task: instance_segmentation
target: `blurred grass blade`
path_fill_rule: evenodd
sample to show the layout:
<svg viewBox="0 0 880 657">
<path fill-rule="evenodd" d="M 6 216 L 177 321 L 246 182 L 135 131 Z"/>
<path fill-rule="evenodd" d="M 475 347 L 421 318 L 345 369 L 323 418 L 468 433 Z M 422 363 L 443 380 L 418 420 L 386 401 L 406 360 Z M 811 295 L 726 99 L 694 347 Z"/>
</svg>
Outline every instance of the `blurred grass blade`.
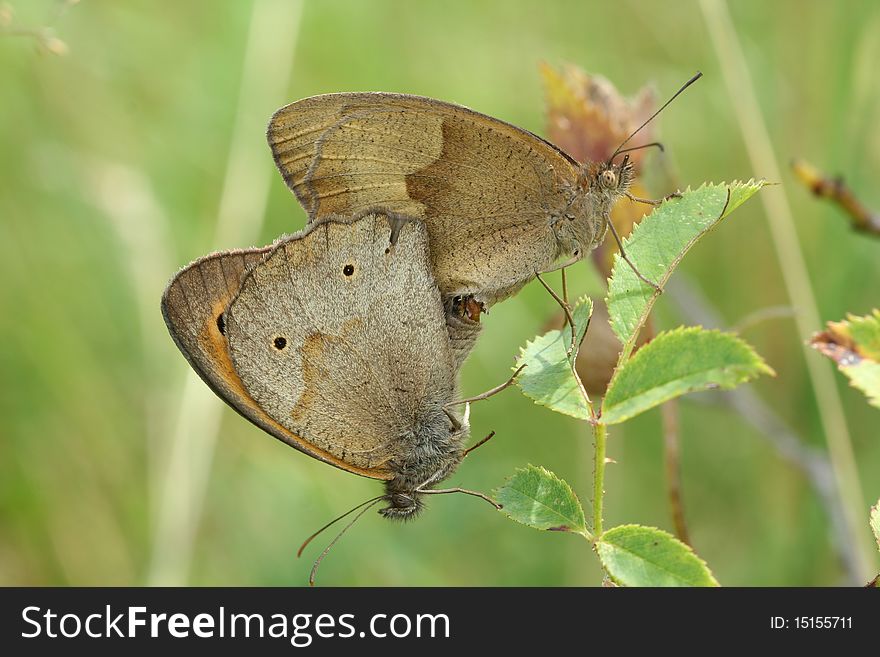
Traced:
<svg viewBox="0 0 880 657">
<path fill-rule="evenodd" d="M 495 499 L 504 507 L 500 510 L 513 520 L 539 530 L 564 531 L 581 534 L 589 539 L 583 509 L 578 499 L 568 484 L 551 472 L 541 467 L 529 466 L 519 469 L 500 487 L 494 491 Z"/>
<path fill-rule="evenodd" d="M 567 352 L 571 345 L 571 328 L 566 326 L 559 330 L 551 331 L 530 341 L 522 349 L 513 368 L 514 371 L 523 365 L 527 365 L 517 378 L 516 383 L 525 394 L 538 404 L 545 406 L 557 412 L 581 419 L 589 419 L 591 415 L 584 392 L 572 369 L 577 353 L 577 345 L 570 357 Z M 592 311 L 592 302 L 588 297 L 584 297 L 577 303 L 572 313 L 575 323 L 577 339 L 582 340 L 587 329 Z"/>
<path fill-rule="evenodd" d="M 745 147 L 754 170 L 759 170 L 771 180 L 782 181 L 782 173 L 773 149 L 773 141 L 759 103 L 755 84 L 727 4 L 719 0 L 701 0 L 699 4 L 705 19 L 711 42 L 716 50 L 732 108 L 739 123 Z M 807 354 L 804 346 L 805 361 L 818 407 L 821 424 L 827 442 L 836 483 L 842 502 L 841 508 L 849 542 L 858 547 L 860 580 L 872 573 L 876 557 L 867 540 L 869 536 L 857 509 L 863 508 L 864 496 L 846 417 L 833 374 L 825 364 Z M 769 229 L 791 305 L 798 310 L 794 317 L 798 336 L 802 338 L 820 326 L 821 320 L 805 256 L 802 252 L 795 222 L 784 188 L 780 186 L 772 192 L 760 195 Z"/>
<path fill-rule="evenodd" d="M 829 322 L 827 331 L 815 334 L 809 343 L 820 352 L 834 361 L 838 367 L 850 380 L 851 384 L 866 395 L 870 404 L 880 408 L 880 310 L 874 310 L 872 314 L 864 317 L 849 315 L 846 320 L 839 322 Z"/>
<path fill-rule="evenodd" d="M 765 185 L 764 180 L 724 184 L 706 184 L 695 190 L 686 190 L 681 197 L 665 201 L 638 225 L 624 242 L 625 250 L 642 274 L 662 287 L 683 257 L 696 241 Z M 626 262 L 616 256 L 608 289 L 607 302 L 612 328 L 624 346 L 623 357 L 630 353 L 635 336 L 647 317 L 658 294 L 656 290 L 638 278 Z"/>
<path fill-rule="evenodd" d="M 870 518 L 870 526 L 878 544 L 878 548 L 880 548 L 880 500 L 878 500 L 877 504 L 871 507 Z"/>
<path fill-rule="evenodd" d="M 694 553 L 692 549 L 669 534 L 656 528 L 633 525 L 624 525 L 607 530 L 597 541 L 595 547 L 604 568 L 615 583 L 626 586 L 661 587 L 713 587 L 719 585 L 704 561 Z"/>
<path fill-rule="evenodd" d="M 880 548 L 880 500 L 878 500 L 877 504 L 871 507 L 869 519 L 869 524 L 877 542 L 878 548 Z M 880 588 L 880 575 L 878 575 L 867 585 L 870 587 Z"/>
<path fill-rule="evenodd" d="M 685 327 L 662 333 L 642 348 L 615 373 L 603 402 L 601 418 L 605 424 L 619 423 L 677 396 L 690 392 L 712 388 L 730 389 L 763 373 L 773 375 L 773 371 L 749 345 L 734 335 L 714 330 L 706 330 L 699 327 Z"/>
<path fill-rule="evenodd" d="M 232 248 L 252 245 L 258 238 L 264 218 L 274 168 L 263 139 L 252 132 L 252 125 L 263 125 L 273 110 L 283 102 L 293 62 L 303 3 L 274 0 L 255 3 L 252 10 L 231 144 L 219 209 L 214 244 L 215 248 Z M 160 490 L 154 492 L 156 513 L 151 560 L 147 581 L 150 585 L 184 585 L 188 580 L 194 540 L 198 528 L 221 419 L 222 404 L 193 371 L 188 371 L 170 445 L 170 451 Z"/>
</svg>

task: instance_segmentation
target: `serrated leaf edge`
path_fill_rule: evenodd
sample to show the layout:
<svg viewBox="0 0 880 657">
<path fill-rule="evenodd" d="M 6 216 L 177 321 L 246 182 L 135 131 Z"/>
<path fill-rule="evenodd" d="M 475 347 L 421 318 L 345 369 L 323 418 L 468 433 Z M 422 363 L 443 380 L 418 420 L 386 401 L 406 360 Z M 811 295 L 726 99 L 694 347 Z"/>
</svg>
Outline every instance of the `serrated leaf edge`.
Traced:
<svg viewBox="0 0 880 657">
<path fill-rule="evenodd" d="M 608 529 L 600 536 L 596 537 L 593 546 L 598 556 L 598 546 L 604 542 L 617 548 L 622 549 L 616 545 L 603 540 L 608 533 L 615 530 L 624 529 L 644 529 L 653 530 L 665 534 L 682 546 L 704 567 L 712 584 L 719 587 L 720 585 L 706 561 L 695 552 L 691 546 L 683 542 L 668 532 L 656 527 L 632 523 L 621 525 Z M 615 583 L 621 586 L 627 586 L 624 582 L 620 581 L 605 569 L 605 565 L 599 555 L 600 562 L 608 575 Z M 639 558 L 642 558 L 635 553 L 625 549 L 623 550 Z M 661 566 L 660 570 L 674 574 Z M 656 565 L 651 561 L 652 565 Z"/>
<path fill-rule="evenodd" d="M 656 344 L 658 339 L 662 339 L 678 334 L 683 336 L 701 334 L 713 334 L 722 335 L 730 338 L 751 353 L 757 361 L 757 371 L 754 377 L 745 372 L 741 374 L 736 382 L 729 386 L 721 386 L 725 389 L 729 389 L 747 381 L 751 380 L 762 373 L 772 376 L 776 376 L 776 372 L 768 365 L 761 355 L 757 353 L 751 345 L 737 335 L 733 333 L 716 329 L 705 329 L 701 325 L 695 326 L 681 326 L 671 330 L 660 333 L 615 371 L 615 375 L 609 383 L 605 396 L 602 401 L 602 418 L 609 424 L 617 424 L 631 418 L 636 414 L 627 415 L 608 423 L 607 420 L 608 410 L 605 405 L 607 398 L 618 378 L 617 372 L 625 370 L 631 363 L 651 356 L 651 347 Z M 686 381 L 693 376 L 713 371 L 728 371 L 745 367 L 740 365 L 731 365 L 724 367 L 716 367 L 700 370 L 687 377 L 667 381 L 663 385 L 673 384 L 677 381 Z M 704 386 L 698 386 L 683 392 L 675 397 L 701 390 Z M 651 390 L 664 387 L 661 385 Z"/>
<path fill-rule="evenodd" d="M 589 306 L 589 312 L 583 327 L 583 332 L 576 332 L 576 342 L 575 347 L 569 358 L 570 364 L 574 365 L 579 351 L 589 329 L 592 319 L 594 308 L 594 303 L 592 299 L 589 295 L 584 295 L 577 299 L 571 312 L 573 319 L 576 315 L 578 309 L 585 305 Z M 577 378 L 577 373 L 575 370 L 574 374 Z M 575 325 L 575 330 L 578 330 Z"/>
<path fill-rule="evenodd" d="M 736 180 L 729 182 L 713 183 L 705 182 L 695 189 L 688 186 L 683 194 L 699 191 L 709 187 L 725 188 L 727 192 L 727 199 L 717 219 L 705 229 L 699 232 L 686 244 L 661 277 L 656 283 L 662 288 L 685 256 L 699 239 L 716 228 L 720 222 L 734 210 L 768 184 L 765 180 L 750 178 L 746 183 Z M 634 328 L 633 334 L 625 340 L 621 337 L 622 330 L 615 318 L 609 314 L 610 324 L 613 332 L 625 346 L 632 341 L 639 332 L 660 293 L 654 290 L 647 302 L 643 312 Z M 662 207 L 667 203 L 679 199 L 668 199 L 656 208 L 640 222 L 636 224 L 630 234 L 622 240 L 624 249 L 639 232 L 643 225 Z M 606 306 L 610 307 L 610 293 L 611 281 L 617 268 L 623 260 L 618 253 L 614 253 L 611 270 L 612 274 L 606 282 L 609 293 L 605 298 Z M 734 192 L 745 187 L 751 187 L 755 188 L 750 196 L 731 207 L 730 202 Z"/>
<path fill-rule="evenodd" d="M 515 522 L 539 531 L 563 531 L 569 533 L 578 534 L 583 536 L 589 540 L 592 540 L 592 536 L 587 525 L 583 505 L 575 492 L 568 483 L 553 472 L 541 466 L 535 466 L 531 464 L 527 464 L 526 466 L 516 469 L 513 474 L 507 477 L 502 485 L 492 491 L 493 496 L 497 498 L 501 488 L 508 487 L 508 485 L 518 474 L 523 473 L 527 474 L 532 471 L 537 471 L 539 476 L 546 476 L 551 479 L 563 484 L 573 497 L 581 511 L 584 521 L 583 527 L 576 529 L 568 528 L 561 530 L 556 528 L 540 529 L 526 523 L 521 522 L 506 512 L 504 508 L 498 510 Z M 529 498 L 534 500 L 553 513 L 557 515 L 562 515 L 536 498 Z"/>
<path fill-rule="evenodd" d="M 584 399 L 585 406 L 587 409 L 587 418 L 583 417 L 552 406 L 537 398 L 520 385 L 520 380 L 517 376 L 516 384 L 522 393 L 534 403 L 555 412 L 584 421 L 589 421 L 589 403 Z M 510 370 L 514 372 L 522 365 L 524 356 L 530 345 L 534 344 L 536 341 L 554 333 L 560 334 L 564 345 L 568 344 L 562 329 L 554 329 L 528 340 L 524 346 L 520 348 L 519 354 Z M 578 380 L 576 372 L 572 369 L 572 376 L 577 384 Z M 583 386 L 578 385 L 579 389 Z"/>
<path fill-rule="evenodd" d="M 725 184 L 712 184 L 711 186 L 720 188 L 724 185 L 728 194 L 727 199 L 718 218 L 707 228 L 693 236 L 678 253 L 655 283 L 662 289 L 682 260 L 696 242 L 706 233 L 716 226 L 724 217 L 732 193 L 730 187 Z M 640 330 L 651 311 L 656 300 L 660 296 L 660 292 L 655 289 L 650 292 L 649 297 L 631 335 L 625 339 L 622 336 L 624 329 L 609 310 L 609 319 L 612 330 L 622 344 L 627 345 Z M 666 201 L 655 209 L 640 222 L 635 225 L 629 235 L 623 239 L 624 250 L 640 233 L 645 223 L 649 221 L 656 212 L 667 203 L 679 200 L 672 199 Z M 629 266 L 622 258 L 619 252 L 614 252 L 611 273 L 606 283 L 608 293 L 605 298 L 606 307 L 611 307 L 611 282 L 618 267 Z M 694 191 L 689 186 L 683 194 L 699 191 L 710 186 L 708 183 L 704 183 Z"/>
</svg>

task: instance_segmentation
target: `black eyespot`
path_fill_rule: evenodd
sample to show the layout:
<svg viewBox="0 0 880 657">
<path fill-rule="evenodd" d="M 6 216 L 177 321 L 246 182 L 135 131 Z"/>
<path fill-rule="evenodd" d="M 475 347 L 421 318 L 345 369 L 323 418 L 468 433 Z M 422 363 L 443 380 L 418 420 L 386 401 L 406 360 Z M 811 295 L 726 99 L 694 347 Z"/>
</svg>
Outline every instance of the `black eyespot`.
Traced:
<svg viewBox="0 0 880 657">
<path fill-rule="evenodd" d="M 390 253 L 391 249 L 390 247 L 386 247 L 385 251 L 384 252 L 386 255 Z"/>
<path fill-rule="evenodd" d="M 346 264 L 343 269 L 343 273 L 345 276 L 349 276 L 353 275 L 354 271 L 354 266 L 350 264 Z"/>
<path fill-rule="evenodd" d="M 216 324 L 218 329 L 221 335 L 225 335 L 225 321 L 222 313 L 217 317 Z"/>
<path fill-rule="evenodd" d="M 280 336 L 275 338 L 273 344 L 278 351 L 283 350 L 286 346 L 287 342 L 286 338 Z"/>
</svg>

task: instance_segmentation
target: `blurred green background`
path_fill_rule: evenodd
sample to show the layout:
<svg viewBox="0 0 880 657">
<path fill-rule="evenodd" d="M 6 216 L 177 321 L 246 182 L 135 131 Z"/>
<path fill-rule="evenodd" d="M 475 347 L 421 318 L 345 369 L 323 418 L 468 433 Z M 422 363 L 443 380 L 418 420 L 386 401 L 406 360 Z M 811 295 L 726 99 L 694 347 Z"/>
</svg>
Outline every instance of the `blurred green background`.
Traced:
<svg viewBox="0 0 880 657">
<path fill-rule="evenodd" d="M 305 537 L 330 518 L 380 491 L 380 485 L 309 459 L 262 433 L 220 403 L 191 373 L 166 331 L 158 308 L 162 289 L 178 268 L 213 249 L 261 245 L 304 226 L 304 213 L 274 170 L 263 132 L 275 108 L 311 94 L 350 90 L 382 90 L 421 94 L 456 102 L 545 134 L 539 62 L 572 63 L 610 78 L 625 95 L 652 81 L 664 99 L 699 68 L 706 76 L 664 113 L 657 128 L 683 185 L 767 175 L 753 169 L 700 5 L 695 2 L 425 2 L 352 0 L 158 3 L 147 1 L 86 0 L 63 10 L 51 0 L 11 0 L 12 19 L 0 41 L 0 264 L 4 281 L 0 295 L 0 585 L 125 585 L 155 583 L 211 585 L 302 585 L 322 540 L 297 561 L 295 551 Z M 811 197 L 789 174 L 786 162 L 797 154 L 845 176 L 870 206 L 880 207 L 875 181 L 880 177 L 880 7 L 876 2 L 740 1 L 729 6 L 777 157 L 784 167 L 780 186 L 763 192 L 788 196 L 823 321 L 880 306 L 880 242 L 852 233 L 838 210 Z M 745 419 L 723 405 L 686 400 L 681 406 L 684 500 L 693 543 L 724 585 L 830 585 L 850 582 L 834 548 L 828 518 L 812 486 Z M 577 537 L 529 530 L 465 496 L 443 496 L 416 522 L 400 526 L 370 513 L 336 546 L 318 576 L 324 585 L 597 585 L 602 578 L 588 545 Z M 473 439 L 495 429 L 497 437 L 464 462 L 450 483 L 489 491 L 521 464 L 543 464 L 571 483 L 584 502 L 590 501 L 591 447 L 587 427 L 534 405 L 514 389 L 472 408 Z M 727 324 L 788 301 L 760 200 L 748 203 L 692 252 L 676 275 L 700 289 Z M 636 522 L 672 529 L 665 498 L 660 414 L 656 410 L 611 432 L 605 525 Z M 823 449 L 824 440 L 798 334 L 790 316 L 761 322 L 743 334 L 779 373 L 750 386 L 807 444 Z M 463 372 L 462 392 L 472 395 L 505 380 L 517 348 L 538 332 L 555 305 L 536 283 L 486 317 L 484 335 Z M 857 518 L 880 496 L 879 413 L 835 372 L 865 493 Z M 660 299 L 656 322 L 667 329 L 683 322 L 674 302 Z M 12 33 L 7 30 L 49 25 L 64 45 Z M 583 265 L 574 268 L 575 287 L 600 294 L 595 275 Z"/>
</svg>

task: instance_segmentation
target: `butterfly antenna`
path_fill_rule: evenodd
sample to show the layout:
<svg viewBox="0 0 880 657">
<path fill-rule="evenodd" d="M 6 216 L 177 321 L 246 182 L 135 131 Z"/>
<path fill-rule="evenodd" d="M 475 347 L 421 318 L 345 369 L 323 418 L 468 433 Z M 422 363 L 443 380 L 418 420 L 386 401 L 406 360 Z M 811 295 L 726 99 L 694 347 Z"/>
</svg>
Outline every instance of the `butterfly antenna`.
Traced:
<svg viewBox="0 0 880 657">
<path fill-rule="evenodd" d="M 354 507 L 331 521 L 322 527 L 307 538 L 300 547 L 297 553 L 297 558 L 299 558 L 306 547 L 311 541 L 331 526 L 367 504 L 373 503 L 386 497 L 383 495 L 368 500 Z"/>
<path fill-rule="evenodd" d="M 567 283 L 567 268 L 563 268 L 561 271 L 562 298 L 564 303 L 568 304 L 569 301 Z"/>
<path fill-rule="evenodd" d="M 309 578 L 309 585 L 313 587 L 315 584 L 315 578 L 318 568 L 325 557 L 336 543 L 352 525 L 353 525 L 368 511 L 376 504 L 386 497 L 383 495 L 368 501 L 362 504 L 336 519 L 339 520 L 362 506 L 365 506 L 336 536 L 325 548 L 315 561 L 311 570 Z"/>
<path fill-rule="evenodd" d="M 621 149 L 617 151 L 617 155 L 644 149 L 647 148 L 654 147 L 658 148 L 661 152 L 665 152 L 665 148 L 661 142 L 650 142 L 642 145 L 631 147 L 625 149 Z"/>
<path fill-rule="evenodd" d="M 668 100 L 643 123 L 626 138 L 619 146 L 612 156 L 608 160 L 609 165 L 619 153 L 624 152 L 620 149 L 627 143 L 640 131 L 649 123 L 687 88 L 701 77 L 702 73 L 699 71 L 691 78 Z"/>
</svg>

